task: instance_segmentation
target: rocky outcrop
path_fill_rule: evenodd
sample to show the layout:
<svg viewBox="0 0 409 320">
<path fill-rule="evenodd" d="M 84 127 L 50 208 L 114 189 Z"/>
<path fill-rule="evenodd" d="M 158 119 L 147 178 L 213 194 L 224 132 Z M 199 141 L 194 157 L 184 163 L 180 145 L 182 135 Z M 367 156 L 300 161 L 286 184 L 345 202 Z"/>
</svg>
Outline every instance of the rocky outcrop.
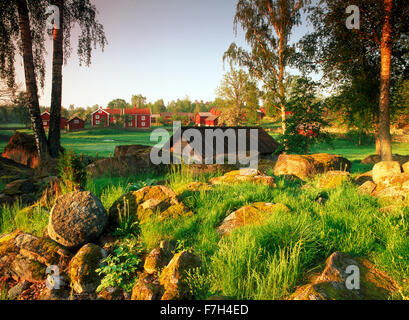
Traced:
<svg viewBox="0 0 409 320">
<path fill-rule="evenodd" d="M 72 259 L 69 264 L 68 269 L 68 274 L 71 280 L 71 283 L 74 291 L 79 294 L 86 293 L 92 293 L 96 290 L 100 283 L 102 278 L 96 271 L 101 265 L 103 259 L 106 258 L 106 254 L 105 250 L 96 245 L 92 244 L 87 244 L 81 248 Z"/>
<path fill-rule="evenodd" d="M 327 259 L 324 271 L 311 283 L 298 288 L 294 294 L 289 298 L 292 300 L 386 300 L 393 295 L 398 293 L 399 289 L 398 285 L 386 273 L 379 270 L 369 261 L 363 258 L 354 258 L 345 253 L 335 252 Z M 349 277 L 356 275 L 355 280 Z"/>
<path fill-rule="evenodd" d="M 279 204 L 261 202 L 257 202 L 250 205 L 247 205 L 235 211 L 226 217 L 222 223 L 217 229 L 217 232 L 221 235 L 226 235 L 230 233 L 237 228 L 248 225 L 257 225 L 262 223 L 272 214 L 279 212 L 288 212 L 290 211 L 288 207 L 282 204 L 278 203 Z"/>
<path fill-rule="evenodd" d="M 337 155 L 325 154 L 301 155 L 292 155 L 284 154 L 279 156 L 274 169 L 274 175 L 296 176 L 303 180 L 311 178 L 317 174 L 324 173 L 328 171 L 350 171 L 351 163 L 347 159 Z"/>
<path fill-rule="evenodd" d="M 63 195 L 56 199 L 55 204 L 51 210 L 48 225 L 48 233 L 50 238 L 64 246 L 69 247 L 76 247 L 90 242 L 101 234 L 108 222 L 108 215 L 100 200 L 88 191 L 76 191 Z"/>
<path fill-rule="evenodd" d="M 215 185 L 226 184 L 249 183 L 258 184 L 262 184 L 273 187 L 275 186 L 275 182 L 273 177 L 262 174 L 261 172 L 255 169 L 240 169 L 242 170 L 237 170 L 226 173 L 224 176 L 216 177 L 209 180 L 210 183 Z"/>
<path fill-rule="evenodd" d="M 40 282 L 45 281 L 47 274 L 47 267 L 51 265 L 57 265 L 62 271 L 66 267 L 71 256 L 69 252 L 52 240 L 42 238 L 16 231 L 10 234 L 4 235 L 0 237 L 0 278 L 12 278 L 17 281 Z"/>
<path fill-rule="evenodd" d="M 109 218 L 112 224 L 116 226 L 119 223 L 121 216 L 126 212 L 136 221 L 142 224 L 146 222 L 152 215 L 157 214 L 160 221 L 170 218 L 175 218 L 185 216 L 190 216 L 193 214 L 183 203 L 179 201 L 174 191 L 166 186 L 159 185 L 157 186 L 150 186 L 142 188 L 137 191 L 133 191 L 126 194 L 115 201 L 109 210 Z"/>
<path fill-rule="evenodd" d="M 37 167 L 39 163 L 39 158 L 36 145 L 35 139 L 33 135 L 31 135 L 19 132 L 15 132 L 9 141 L 3 152 L 2 157 L 10 159 L 16 162 L 27 166 L 33 168 Z"/>
</svg>

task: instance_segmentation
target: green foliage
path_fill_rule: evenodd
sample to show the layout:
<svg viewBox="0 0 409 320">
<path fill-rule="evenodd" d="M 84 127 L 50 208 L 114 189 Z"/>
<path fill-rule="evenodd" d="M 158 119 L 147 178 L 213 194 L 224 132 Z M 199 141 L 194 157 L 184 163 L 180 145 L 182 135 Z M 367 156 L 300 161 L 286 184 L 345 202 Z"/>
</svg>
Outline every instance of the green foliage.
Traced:
<svg viewBox="0 0 409 320">
<path fill-rule="evenodd" d="M 119 215 L 119 225 L 116 230 L 115 229 L 114 235 L 118 236 L 135 235 L 139 233 L 139 228 L 138 221 L 135 221 L 134 217 L 131 213 L 130 215 L 129 206 L 129 202 L 124 196 L 123 201 L 123 206 L 122 211 L 119 205 L 117 207 Z"/>
<path fill-rule="evenodd" d="M 287 104 L 286 110 L 291 111 L 293 114 L 286 119 L 286 129 L 284 134 L 279 139 L 287 151 L 294 153 L 308 154 L 311 145 L 320 141 L 329 141 L 329 137 L 326 133 L 322 131 L 322 128 L 328 124 L 323 117 L 323 105 L 321 101 L 316 98 L 316 94 L 317 84 L 307 78 L 297 78 L 290 94 L 290 97 Z"/>
<path fill-rule="evenodd" d="M 122 240 L 118 243 L 116 245 L 112 253 L 107 256 L 103 261 L 104 266 L 96 270 L 99 274 L 104 276 L 96 292 L 98 292 L 110 286 L 120 287 L 129 293 L 131 291 L 136 279 L 135 278 L 137 270 L 140 268 L 142 262 L 141 255 L 143 253 L 141 245 L 137 238 L 131 236 Z"/>
<path fill-rule="evenodd" d="M 47 227 L 49 214 L 48 210 L 40 206 L 35 206 L 24 208 L 19 200 L 11 206 L 5 206 L 0 207 L 0 234 L 13 232 L 13 231 L 18 229 L 24 232 L 30 233 L 38 236 L 42 236 L 45 229 Z"/>
<path fill-rule="evenodd" d="M 87 178 L 86 171 L 84 163 L 80 157 L 75 154 L 71 149 L 67 152 L 61 153 L 58 160 L 58 164 L 57 168 L 65 189 L 68 192 L 72 191 L 77 188 L 81 188 L 85 187 Z"/>
<path fill-rule="evenodd" d="M 138 181 L 129 185 L 128 189 L 130 190 L 128 191 L 136 191 L 144 187 L 150 186 L 154 184 L 156 181 L 156 179 L 146 179 L 148 180 L 144 180 Z"/>
</svg>

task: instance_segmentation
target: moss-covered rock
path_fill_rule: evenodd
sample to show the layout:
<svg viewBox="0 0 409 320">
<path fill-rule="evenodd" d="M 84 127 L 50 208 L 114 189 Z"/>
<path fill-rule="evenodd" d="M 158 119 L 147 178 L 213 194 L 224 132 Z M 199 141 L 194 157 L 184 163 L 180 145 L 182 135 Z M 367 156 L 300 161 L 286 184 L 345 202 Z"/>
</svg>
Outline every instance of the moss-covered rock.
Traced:
<svg viewBox="0 0 409 320">
<path fill-rule="evenodd" d="M 358 189 L 358 193 L 362 194 L 371 195 L 376 188 L 377 187 L 375 183 L 372 180 L 364 182 L 362 185 L 360 185 Z"/>
<path fill-rule="evenodd" d="M 350 176 L 349 172 L 339 171 L 328 171 L 321 176 L 318 181 L 318 187 L 324 189 L 332 189 L 337 187 L 341 185 L 345 182 L 350 180 Z"/>
<path fill-rule="evenodd" d="M 260 171 L 253 169 L 240 169 L 242 170 L 237 170 L 226 173 L 224 176 L 216 177 L 209 180 L 210 183 L 214 185 L 226 184 L 249 183 L 258 184 L 262 184 L 273 187 L 275 186 L 275 182 L 273 177 L 262 174 Z"/>
<path fill-rule="evenodd" d="M 102 289 L 98 294 L 98 298 L 102 300 L 107 300 L 111 301 L 116 300 L 123 300 L 124 298 L 124 293 L 122 289 L 118 287 L 109 287 Z"/>
<path fill-rule="evenodd" d="M 409 161 L 405 163 L 402 165 L 403 172 L 408 173 L 409 173 Z"/>
<path fill-rule="evenodd" d="M 172 300 L 187 299 L 191 298 L 191 294 L 186 280 L 187 272 L 190 270 L 201 267 L 201 259 L 194 254 L 187 251 L 182 251 L 174 256 L 169 263 L 163 270 L 160 276 L 159 280 L 160 284 L 164 287 L 165 291 L 161 299 L 162 300 Z"/>
<path fill-rule="evenodd" d="M 301 155 L 295 155 L 281 154 L 278 159 L 274 171 L 274 175 L 293 175 L 303 180 L 313 177 L 317 174 L 324 173 L 328 171 L 350 171 L 351 167 L 351 163 L 347 159 L 337 155 L 325 154 Z"/>
<path fill-rule="evenodd" d="M 190 216 L 193 214 L 183 203 L 178 200 L 175 192 L 166 186 L 159 185 L 145 187 L 137 191 L 133 191 L 126 194 L 115 201 L 109 210 L 109 219 L 112 224 L 118 225 L 122 215 L 129 215 L 136 221 L 142 224 L 148 221 L 151 216 L 157 215 L 160 221 L 170 218 L 176 218 L 186 216 Z"/>
<path fill-rule="evenodd" d="M 75 292 L 79 294 L 84 293 L 92 293 L 96 290 L 100 283 L 102 278 L 95 270 L 101 266 L 102 261 L 106 256 L 105 250 L 96 245 L 92 244 L 87 244 L 82 247 L 72 259 L 69 264 L 68 269 L 68 274 L 71 280 L 72 286 Z"/>
<path fill-rule="evenodd" d="M 385 177 L 390 176 L 396 175 L 401 173 L 401 167 L 399 162 L 395 161 L 381 161 L 374 165 L 372 172 L 372 177 L 374 182 L 377 184 Z"/>
<path fill-rule="evenodd" d="M 380 190 L 384 188 L 393 187 L 402 187 L 404 184 L 409 182 L 409 173 L 401 173 L 397 174 L 380 177 L 377 186 L 379 191 Z"/>
<path fill-rule="evenodd" d="M 186 191 L 191 192 L 195 192 L 208 191 L 212 190 L 212 186 L 204 182 L 195 181 L 186 184 L 179 187 L 174 191 L 179 195 Z"/>
<path fill-rule="evenodd" d="M 163 288 L 160 284 L 157 278 L 147 273 L 142 273 L 144 274 L 140 274 L 137 282 L 134 286 L 132 290 L 131 300 L 159 300 L 163 293 Z"/>
<path fill-rule="evenodd" d="M 108 215 L 100 200 L 88 191 L 76 191 L 61 196 L 55 200 L 55 204 L 51 210 L 48 225 L 48 233 L 50 238 L 64 246 L 69 247 L 76 247 L 92 241 L 96 238 L 101 235 L 107 224 L 108 220 Z"/>
<path fill-rule="evenodd" d="M 277 203 L 278 204 L 261 202 L 257 202 L 252 204 L 245 206 L 235 211 L 225 218 L 221 225 L 217 228 L 217 232 L 221 235 L 226 235 L 230 233 L 237 228 L 248 225 L 258 225 L 262 223 L 272 214 L 279 212 L 290 212 L 289 208 L 283 204 Z"/>
<path fill-rule="evenodd" d="M 295 300 L 385 300 L 399 292 L 399 288 L 395 281 L 389 277 L 386 273 L 379 270 L 369 260 L 362 258 L 354 258 L 344 253 L 338 252 L 334 252 L 328 259 L 324 270 L 321 275 L 316 278 L 313 282 L 297 289 L 290 299 Z M 354 288 L 348 288 L 346 283 L 348 278 L 353 274 L 347 272 L 348 266 L 354 266 L 358 267 L 359 273 L 359 289 L 354 289 L 356 284 L 354 283 Z"/>
<path fill-rule="evenodd" d="M 161 241 L 158 248 L 153 249 L 145 258 L 144 267 L 145 272 L 149 274 L 154 274 L 160 272 L 170 261 L 172 257 L 172 251 L 175 246 L 168 241 Z"/>
</svg>

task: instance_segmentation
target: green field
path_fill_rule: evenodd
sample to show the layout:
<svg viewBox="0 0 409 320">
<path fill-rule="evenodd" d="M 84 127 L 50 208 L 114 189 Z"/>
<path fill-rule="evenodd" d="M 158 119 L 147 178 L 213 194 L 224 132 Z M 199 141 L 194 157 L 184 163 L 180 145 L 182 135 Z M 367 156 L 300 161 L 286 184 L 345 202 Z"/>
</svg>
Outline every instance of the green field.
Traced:
<svg viewBox="0 0 409 320">
<path fill-rule="evenodd" d="M 61 139 L 63 147 L 69 150 L 91 156 L 95 156 L 98 152 L 98 156 L 105 157 L 113 155 L 115 147 L 119 145 L 126 145 L 137 144 L 153 146 L 158 142 L 150 141 L 150 137 L 151 131 L 128 131 L 117 129 L 91 129 L 77 132 L 62 132 Z M 356 161 L 361 160 L 367 156 L 375 153 L 375 148 L 373 144 L 360 145 L 345 138 L 340 137 L 333 140 L 332 145 L 321 143 L 311 147 L 311 153 L 324 153 L 337 154 L 345 157 L 352 161 Z M 409 153 L 409 143 L 393 143 L 393 153 L 405 155 Z M 0 130 L 0 150 L 4 149 L 10 136 L 13 134 L 13 130 Z M 31 130 L 18 130 L 29 133 Z M 276 138 L 278 134 L 270 134 Z"/>
</svg>

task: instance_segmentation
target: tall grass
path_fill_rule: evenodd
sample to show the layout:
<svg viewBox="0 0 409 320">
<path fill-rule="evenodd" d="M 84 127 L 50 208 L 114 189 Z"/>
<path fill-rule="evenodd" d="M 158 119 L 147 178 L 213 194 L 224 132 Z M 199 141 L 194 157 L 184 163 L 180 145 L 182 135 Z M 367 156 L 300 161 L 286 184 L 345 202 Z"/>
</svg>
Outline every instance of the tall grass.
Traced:
<svg viewBox="0 0 409 320">
<path fill-rule="evenodd" d="M 38 236 L 42 236 L 45 230 L 48 223 L 49 216 L 49 212 L 44 208 L 39 206 L 35 206 L 24 208 L 21 203 L 22 202 L 17 201 L 13 206 L 4 206 L 0 207 L 0 234 L 9 233 L 13 231 L 18 229 L 24 232 L 33 234 Z"/>
</svg>

